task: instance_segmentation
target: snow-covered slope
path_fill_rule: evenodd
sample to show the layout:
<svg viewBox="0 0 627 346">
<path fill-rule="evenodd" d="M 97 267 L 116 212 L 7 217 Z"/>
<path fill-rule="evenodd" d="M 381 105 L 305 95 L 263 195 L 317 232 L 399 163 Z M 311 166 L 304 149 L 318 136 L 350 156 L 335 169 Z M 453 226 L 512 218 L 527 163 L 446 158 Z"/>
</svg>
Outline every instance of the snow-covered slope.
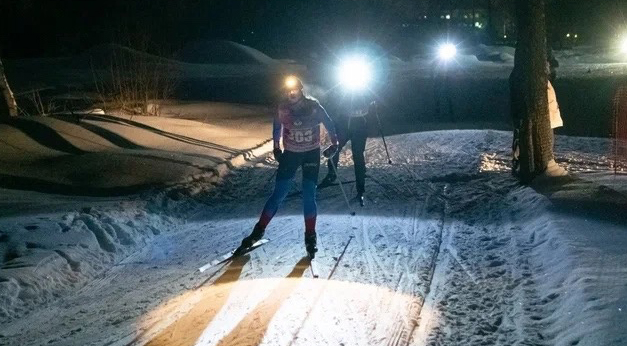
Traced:
<svg viewBox="0 0 627 346">
<path fill-rule="evenodd" d="M 382 140 L 370 139 L 366 152 L 368 160 L 367 205 L 361 209 L 353 200 L 348 207 L 338 186 L 319 191 L 318 208 L 319 255 L 315 265 L 322 278 L 313 280 L 304 261 L 302 206 L 299 196 L 289 197 L 265 235 L 272 241 L 242 259 L 201 274 L 196 269 L 225 253 L 250 231 L 271 188 L 276 163 L 269 158 L 235 171 L 215 188 L 195 188 L 191 195 L 184 184 L 148 210 L 153 213 L 175 208 L 188 221 L 175 232 L 164 232 L 76 294 L 49 304 L 24 318 L 3 324 L 2 341 L 9 345 L 174 345 L 314 345 L 429 345 L 480 344 L 621 345 L 627 340 L 622 324 L 627 292 L 624 247 L 627 243 L 624 220 L 617 212 L 625 208 L 624 186 L 624 176 L 611 176 L 609 159 L 598 159 L 610 151 L 607 140 L 557 137 L 556 160 L 570 171 L 599 171 L 579 174 L 558 186 L 521 187 L 508 172 L 510 134 L 504 131 L 438 131 L 394 136 L 387 139 L 393 164 L 389 166 Z M 341 160 L 340 178 L 351 179 L 350 153 L 344 153 Z M 342 186 L 350 198 L 354 193 L 354 183 Z M 35 220 L 22 215 L 12 222 Z M 301 190 L 297 181 L 292 191 Z"/>
<path fill-rule="evenodd" d="M 148 244 L 155 235 L 176 231 L 183 222 L 177 200 L 218 181 L 232 168 L 270 150 L 271 117 L 266 107 L 202 103 L 172 104 L 163 105 L 163 117 L 121 116 L 98 114 L 59 115 L 52 117 L 22 118 L 0 124 L 3 139 L 0 143 L 0 226 L 0 321 L 13 319 L 75 291 L 120 261 Z M 182 192 L 177 190 L 176 185 L 186 181 L 186 187 Z"/>
</svg>

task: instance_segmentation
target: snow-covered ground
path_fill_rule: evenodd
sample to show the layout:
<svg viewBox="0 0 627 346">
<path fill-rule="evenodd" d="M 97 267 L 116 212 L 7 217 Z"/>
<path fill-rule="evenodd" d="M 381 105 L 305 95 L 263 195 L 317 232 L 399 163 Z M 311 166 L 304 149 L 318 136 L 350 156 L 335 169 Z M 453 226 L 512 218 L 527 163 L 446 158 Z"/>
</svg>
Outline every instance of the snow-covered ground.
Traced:
<svg viewBox="0 0 627 346">
<path fill-rule="evenodd" d="M 318 199 L 319 254 L 315 264 L 321 278 L 314 280 L 304 258 L 302 208 L 298 193 L 288 199 L 266 233 L 271 241 L 249 255 L 201 273 L 196 269 L 231 250 L 251 229 L 272 186 L 276 163 L 267 155 L 272 109 L 262 106 L 199 102 L 173 102 L 160 105 L 162 117 L 117 116 L 95 113 L 26 118 L 0 124 L 0 345 L 541 345 L 627 345 L 624 314 L 627 307 L 627 241 L 625 161 L 614 174 L 611 144 L 607 139 L 559 136 L 556 143 L 556 161 L 573 174 L 552 184 L 521 186 L 509 173 L 510 133 L 492 130 L 430 131 L 436 129 L 491 127 L 496 122 L 507 123 L 507 81 L 513 53 L 508 47 L 476 47 L 449 66 L 448 79 L 433 78 L 443 70 L 429 58 L 389 63 L 401 77 L 381 95 L 383 129 L 389 132 L 428 131 L 387 137 L 393 164 L 389 164 L 383 144 L 377 137 L 368 142 L 367 206 L 361 209 L 353 200 L 348 207 L 339 186 L 321 190 Z M 604 134 L 616 76 L 624 76 L 626 65 L 604 53 L 586 47 L 558 54 L 561 65 L 556 86 L 567 133 Z M 229 93 L 247 78 L 269 91 L 267 80 L 257 76 L 284 72 L 294 67 L 244 47 L 235 47 L 251 63 L 223 64 L 219 60 L 179 62 L 148 56 L 149 60 L 173 65 L 199 95 Z M 84 73 L 96 56 L 106 60 L 112 50 L 133 55 L 144 54 L 121 47 L 98 47 L 82 56 L 55 60 L 10 62 L 8 72 L 33 77 L 17 81 L 20 87 L 94 82 Z M 350 153 L 342 156 L 340 172 L 343 180 L 353 180 Z M 342 186 L 350 198 L 355 194 L 353 182 Z M 183 52 L 193 58 L 202 45 Z"/>
<path fill-rule="evenodd" d="M 218 182 L 230 169 L 270 150 L 271 118 L 268 107 L 204 103 L 167 104 L 162 106 L 163 117 L 117 116 L 100 114 L 60 115 L 52 117 L 23 118 L 0 124 L 0 158 L 3 163 L 0 167 L 0 257 L 2 261 L 0 272 L 0 320 L 4 322 L 16 318 L 81 287 L 121 260 L 149 243 L 153 236 L 178 229 L 184 220 L 179 217 L 189 204 L 180 205 L 176 202 Z M 185 188 L 179 191 L 176 186 L 183 183 Z"/>
<path fill-rule="evenodd" d="M 188 183 L 169 188 L 155 203 L 122 209 L 135 211 L 129 215 L 104 213 L 97 207 L 74 214 L 68 221 L 70 235 L 91 228 L 107 216 L 135 223 L 122 229 L 128 232 L 152 225 L 157 232 L 135 247 L 137 251 L 112 258 L 88 285 L 75 285 L 56 297 L 42 298 L 46 290 L 16 290 L 16 278 L 1 283 L 12 296 L 2 302 L 4 310 L 16 313 L 14 304 L 21 299 L 36 301 L 3 322 L 0 344 L 13 345 L 451 345 L 455 344 L 616 345 L 627 343 L 623 314 L 627 304 L 626 225 L 623 213 L 627 201 L 624 175 L 612 175 L 610 159 L 607 140 L 563 137 L 557 139 L 556 159 L 571 172 L 581 172 L 557 186 L 521 187 L 508 172 L 510 133 L 497 131 L 467 130 L 428 132 L 394 136 L 387 139 L 393 163 L 389 166 L 381 140 L 372 138 L 368 144 L 367 207 L 361 208 L 352 200 L 349 209 L 338 186 L 320 190 L 318 226 L 320 251 L 315 264 L 321 278 L 314 280 L 303 258 L 301 201 L 297 195 L 288 199 L 266 233 L 271 242 L 238 260 L 199 274 L 198 268 L 228 251 L 250 230 L 265 199 L 270 192 L 276 163 L 270 158 L 251 161 L 214 187 Z M 67 245 L 57 261 L 64 262 L 65 270 L 81 274 L 90 262 L 69 262 L 77 250 Z M 20 213 L 3 224 L 35 225 L 48 215 L 42 207 L 31 215 Z M 342 155 L 341 179 L 351 180 L 350 153 Z M 35 238 L 40 229 L 23 229 L 20 239 Z M 63 205 L 62 198 L 51 196 L 50 210 Z M 19 195 L 24 204 L 39 200 L 41 196 Z M 49 270 L 50 282 L 66 276 Z M 349 196 L 354 195 L 354 184 L 343 185 Z M 41 248 L 30 246 L 24 254 L 37 253 Z M 170 224 L 152 223 L 168 220 L 162 215 L 172 215 Z M 148 194 L 136 199 L 141 202 L 155 197 Z M 3 266 L 20 263 L 17 256 Z M 33 272 L 45 266 L 21 268 Z M 58 244 L 64 234 L 59 223 Z M 3 239 L 13 234 L 3 230 Z M 301 189 L 296 181 L 293 191 Z"/>
</svg>

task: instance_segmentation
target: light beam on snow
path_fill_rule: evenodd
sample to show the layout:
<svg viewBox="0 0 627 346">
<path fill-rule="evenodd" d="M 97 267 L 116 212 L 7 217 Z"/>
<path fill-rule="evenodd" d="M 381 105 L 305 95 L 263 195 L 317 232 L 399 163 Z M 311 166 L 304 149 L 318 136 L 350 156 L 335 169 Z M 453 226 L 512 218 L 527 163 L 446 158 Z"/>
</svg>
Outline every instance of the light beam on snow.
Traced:
<svg viewBox="0 0 627 346">
<path fill-rule="evenodd" d="M 418 316 L 411 316 L 423 302 L 422 298 L 413 296 L 372 284 L 309 278 L 307 268 L 301 260 L 285 277 L 241 280 L 243 264 L 229 265 L 213 284 L 207 284 L 198 289 L 173 298 L 146 315 L 138 329 L 148 329 L 138 341 L 151 346 L 184 346 L 201 345 L 205 346 L 250 345 L 326 344 L 335 345 L 339 344 L 364 345 L 387 339 L 399 340 L 400 344 L 407 344 L 418 323 Z M 422 309 L 422 316 L 429 312 Z"/>
</svg>

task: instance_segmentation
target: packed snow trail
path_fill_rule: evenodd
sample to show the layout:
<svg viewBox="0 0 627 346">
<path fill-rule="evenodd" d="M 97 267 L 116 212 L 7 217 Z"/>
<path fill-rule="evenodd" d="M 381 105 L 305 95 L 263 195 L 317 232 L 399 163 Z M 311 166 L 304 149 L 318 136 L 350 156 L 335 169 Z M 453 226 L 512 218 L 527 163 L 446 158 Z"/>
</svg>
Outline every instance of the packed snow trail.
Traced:
<svg viewBox="0 0 627 346">
<path fill-rule="evenodd" d="M 544 197 L 527 188 L 520 187 L 507 171 L 509 133 L 490 131 L 446 131 L 390 137 L 388 144 L 394 164 L 389 165 L 381 140 L 370 139 L 366 153 L 368 161 L 367 204 L 363 208 L 350 201 L 357 215 L 351 217 L 339 187 L 329 187 L 318 191 L 318 248 L 316 264 L 321 279 L 313 279 L 305 264 L 301 198 L 288 198 L 263 236 L 272 241 L 247 255 L 200 274 L 197 269 L 233 248 L 249 233 L 271 188 L 275 164 L 271 159 L 237 170 L 218 186 L 188 197 L 204 205 L 192 211 L 186 227 L 179 232 L 158 236 L 155 241 L 76 294 L 7 326 L 0 343 L 8 345 L 456 345 L 541 345 L 564 344 L 554 331 L 558 322 L 547 307 L 559 305 L 562 298 L 539 287 L 546 273 L 532 256 L 542 243 L 536 242 L 536 232 L 527 226 L 529 215 L 513 213 L 528 205 L 542 205 Z M 350 153 L 343 152 L 339 170 L 341 179 L 351 179 Z M 353 197 L 355 186 L 349 185 L 346 192 Z M 292 190 L 300 190 L 298 181 Z"/>
</svg>

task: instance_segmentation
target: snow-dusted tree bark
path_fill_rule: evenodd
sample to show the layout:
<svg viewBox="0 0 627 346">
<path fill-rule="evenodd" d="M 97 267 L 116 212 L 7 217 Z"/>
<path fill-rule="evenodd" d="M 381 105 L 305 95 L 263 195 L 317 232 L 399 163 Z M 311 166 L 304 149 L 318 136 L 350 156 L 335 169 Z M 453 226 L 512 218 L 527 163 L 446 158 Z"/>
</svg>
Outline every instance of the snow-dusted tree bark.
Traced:
<svg viewBox="0 0 627 346">
<path fill-rule="evenodd" d="M 18 116 L 18 111 L 17 104 L 15 100 L 14 96 L 10 88 L 4 72 L 4 68 L 1 59 L 0 61 L 0 89 L 5 99 L 8 110 L 8 116 Z M 0 112 L 0 118 L 7 116 Z"/>
<path fill-rule="evenodd" d="M 548 164 L 553 158 L 553 138 L 548 111 L 546 56 L 545 0 L 516 0 L 516 8 L 518 24 L 518 40 L 516 48 L 515 65 L 511 81 L 512 110 L 514 119 L 520 119 L 520 179 L 524 182 L 528 182 L 546 170 Z"/>
</svg>

